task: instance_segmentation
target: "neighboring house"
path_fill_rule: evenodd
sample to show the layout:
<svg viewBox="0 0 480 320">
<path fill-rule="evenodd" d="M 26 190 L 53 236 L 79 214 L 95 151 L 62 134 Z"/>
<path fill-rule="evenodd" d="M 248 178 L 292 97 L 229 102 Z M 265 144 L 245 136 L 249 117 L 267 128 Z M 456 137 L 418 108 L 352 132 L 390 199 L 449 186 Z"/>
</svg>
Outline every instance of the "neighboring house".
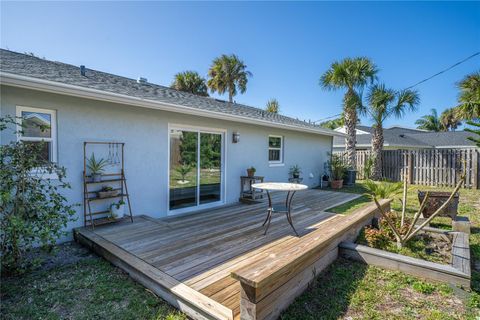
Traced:
<svg viewBox="0 0 480 320">
<path fill-rule="evenodd" d="M 429 132 L 424 130 L 407 128 L 399 126 L 395 126 L 384 129 L 384 150 L 411 149 L 425 149 L 460 148 L 475 148 L 476 145 L 466 137 L 471 137 L 475 134 L 464 131 L 434 132 Z M 357 142 L 356 147 L 357 150 L 370 150 L 372 146 L 372 140 L 373 128 L 368 126 L 358 125 L 356 129 L 356 138 Z M 341 137 L 335 137 L 333 144 L 334 151 L 341 151 L 345 150 L 345 139 Z M 345 127 L 334 129 L 338 132 L 345 133 Z"/>
<path fill-rule="evenodd" d="M 254 166 L 258 175 L 264 176 L 266 181 L 288 181 L 290 166 L 297 164 L 303 169 L 303 182 L 313 188 L 318 184 L 332 146 L 332 136 L 343 134 L 281 115 L 266 112 L 257 108 L 194 95 L 150 83 L 144 79 L 134 80 L 90 69 L 38 58 L 5 50 L 0 50 L 1 94 L 0 115 L 19 115 L 30 121 L 51 124 L 47 134 L 35 130 L 18 137 L 10 132 L 2 132 L 1 143 L 19 139 L 32 141 L 47 140 L 45 156 L 67 168 L 67 177 L 73 188 L 66 193 L 70 202 L 83 204 L 83 141 L 125 142 L 125 171 L 134 214 L 146 214 L 157 217 L 196 211 L 237 202 L 240 194 L 240 176 L 246 174 L 247 167 Z M 95 149 L 95 157 L 107 158 L 111 149 Z M 78 220 L 69 227 L 83 226 L 83 207 L 78 209 Z M 189 191 L 189 196 L 178 195 L 183 184 Z M 185 169 L 184 176 L 180 173 L 183 165 Z M 113 165 L 109 170 L 119 170 Z"/>
</svg>

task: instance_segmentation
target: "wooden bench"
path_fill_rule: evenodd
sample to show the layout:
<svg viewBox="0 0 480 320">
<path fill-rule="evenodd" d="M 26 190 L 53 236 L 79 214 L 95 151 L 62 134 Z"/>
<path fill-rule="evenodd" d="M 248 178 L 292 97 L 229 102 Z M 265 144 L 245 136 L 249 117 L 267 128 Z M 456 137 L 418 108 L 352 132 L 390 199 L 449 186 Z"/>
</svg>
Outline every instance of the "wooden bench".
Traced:
<svg viewBox="0 0 480 320">
<path fill-rule="evenodd" d="M 240 315 L 241 319 L 276 319 L 285 308 L 299 295 L 305 290 L 318 273 L 324 269 L 338 257 L 338 246 L 341 241 L 354 241 L 362 227 L 372 222 L 372 218 L 380 213 L 373 203 L 352 213 L 334 221 L 328 227 L 313 231 L 292 242 L 288 242 L 283 246 L 279 245 L 262 253 L 260 257 L 250 264 L 232 272 L 231 276 L 240 281 L 241 289 Z M 383 200 L 381 204 L 384 210 L 389 210 L 390 200 Z"/>
</svg>

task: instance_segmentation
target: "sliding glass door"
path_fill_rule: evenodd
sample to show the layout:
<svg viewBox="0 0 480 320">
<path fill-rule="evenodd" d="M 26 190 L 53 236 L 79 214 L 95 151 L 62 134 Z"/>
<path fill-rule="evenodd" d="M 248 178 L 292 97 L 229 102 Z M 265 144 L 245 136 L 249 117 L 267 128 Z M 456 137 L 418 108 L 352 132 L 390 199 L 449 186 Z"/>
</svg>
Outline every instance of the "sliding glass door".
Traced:
<svg viewBox="0 0 480 320">
<path fill-rule="evenodd" d="M 173 214 L 203 208 L 223 202 L 223 180 L 224 176 L 223 171 L 223 133 L 179 128 L 170 128 L 169 202 L 169 211 Z"/>
</svg>

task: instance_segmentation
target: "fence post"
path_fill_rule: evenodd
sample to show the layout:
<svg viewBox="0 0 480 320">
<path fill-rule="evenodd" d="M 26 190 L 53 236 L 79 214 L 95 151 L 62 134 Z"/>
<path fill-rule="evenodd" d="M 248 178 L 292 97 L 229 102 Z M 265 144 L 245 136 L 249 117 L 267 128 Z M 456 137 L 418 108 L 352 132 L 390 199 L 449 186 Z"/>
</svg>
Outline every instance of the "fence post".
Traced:
<svg viewBox="0 0 480 320">
<path fill-rule="evenodd" d="M 408 174 L 408 182 L 409 184 L 413 184 L 413 170 L 414 172 L 413 164 L 413 160 L 412 151 L 408 151 L 406 154 L 407 158 Z"/>
<path fill-rule="evenodd" d="M 478 175 L 479 165 L 478 157 L 479 155 L 478 150 L 474 149 L 473 152 L 473 158 L 471 163 L 472 165 L 472 189 L 478 189 L 479 187 Z"/>
</svg>

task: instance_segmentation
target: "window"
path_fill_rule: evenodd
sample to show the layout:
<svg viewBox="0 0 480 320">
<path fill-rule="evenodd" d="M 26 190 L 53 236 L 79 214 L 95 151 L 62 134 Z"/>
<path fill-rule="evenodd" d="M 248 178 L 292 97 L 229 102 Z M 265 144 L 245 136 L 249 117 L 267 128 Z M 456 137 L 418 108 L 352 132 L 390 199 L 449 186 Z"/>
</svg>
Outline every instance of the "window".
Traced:
<svg viewBox="0 0 480 320">
<path fill-rule="evenodd" d="M 283 163 L 283 138 L 282 136 L 278 136 L 270 135 L 269 138 L 269 143 L 268 154 L 269 162 L 272 164 L 279 164 Z"/>
<path fill-rule="evenodd" d="M 35 108 L 17 106 L 16 116 L 22 119 L 20 120 L 23 127 L 19 125 L 18 130 L 22 130 L 24 132 L 18 134 L 18 140 L 33 144 L 44 143 L 41 152 L 41 157 L 46 160 L 53 162 L 57 162 L 56 145 L 56 115 L 54 110 L 39 109 Z"/>
</svg>

